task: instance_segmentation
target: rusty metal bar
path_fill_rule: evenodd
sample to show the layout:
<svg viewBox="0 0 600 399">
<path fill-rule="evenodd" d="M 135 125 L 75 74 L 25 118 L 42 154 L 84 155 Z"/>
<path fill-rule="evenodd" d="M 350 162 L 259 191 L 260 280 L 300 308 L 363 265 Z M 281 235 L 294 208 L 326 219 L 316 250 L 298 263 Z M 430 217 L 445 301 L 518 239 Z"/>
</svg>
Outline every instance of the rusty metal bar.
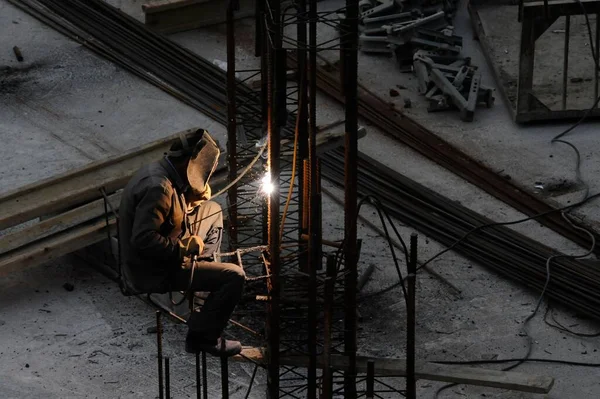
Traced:
<svg viewBox="0 0 600 399">
<path fill-rule="evenodd" d="M 407 266 L 408 271 L 407 280 L 407 359 L 406 372 L 407 370 L 406 383 L 406 397 L 409 399 L 416 399 L 415 357 L 415 332 L 416 318 L 415 299 L 416 279 L 417 257 L 417 243 L 418 237 L 416 233 L 412 233 L 410 239 L 410 255 L 409 262 Z"/>
<path fill-rule="evenodd" d="M 268 305 L 268 318 L 267 322 L 268 336 L 268 355 L 269 359 L 268 374 L 268 395 L 269 399 L 279 398 L 279 371 L 280 331 L 280 306 L 279 302 L 280 290 L 280 244 L 279 240 L 280 206 L 280 150 L 279 105 L 276 93 L 280 87 L 275 86 L 282 83 L 276 78 L 282 74 L 277 71 L 283 66 L 279 62 L 281 56 L 280 1 L 274 1 L 269 4 L 265 3 L 265 7 L 270 5 L 267 30 L 270 46 L 266 50 L 268 59 L 266 64 L 268 88 L 267 92 L 268 134 L 268 166 L 271 180 L 275 187 L 275 191 L 268 196 L 268 216 L 267 220 L 269 253 L 269 273 L 271 277 L 268 282 L 271 299 Z M 282 76 L 285 80 L 285 70 Z"/>
<path fill-rule="evenodd" d="M 345 208 L 344 212 L 345 228 L 344 241 L 345 265 L 346 269 L 344 298 L 345 302 L 345 327 L 344 352 L 348 356 L 349 364 L 348 371 L 344 373 L 344 394 L 346 398 L 356 398 L 356 362 L 357 340 L 356 290 L 357 276 L 357 256 L 356 249 L 357 227 L 357 172 L 358 150 L 358 95 L 357 78 L 358 16 L 358 0 L 346 0 L 346 26 L 347 32 L 344 42 L 344 64 L 345 128 L 345 169 L 344 173 L 345 195 Z"/>
<path fill-rule="evenodd" d="M 317 174 L 317 159 L 316 142 L 317 126 L 316 121 L 317 109 L 316 104 L 317 80 L 316 76 L 317 54 L 317 0 L 309 0 L 309 10 L 308 14 L 309 22 L 308 30 L 309 54 L 309 66 L 308 70 L 309 76 L 309 100 L 308 148 L 310 179 L 309 195 L 310 201 L 309 210 L 310 214 L 309 223 L 309 287 L 308 292 L 309 300 L 308 327 L 308 343 L 309 361 L 307 379 L 307 399 L 316 399 L 317 377 L 317 316 L 316 312 L 317 300 L 316 287 L 317 283 L 316 274 L 321 256 L 320 227 L 318 221 L 320 217 L 320 199 L 317 192 L 318 179 Z"/>
<path fill-rule="evenodd" d="M 206 352 L 202 352 L 202 379 L 203 395 L 203 399 L 208 399 L 208 390 L 207 371 L 207 367 Z"/>
<path fill-rule="evenodd" d="M 167 399 L 171 399 L 170 386 L 170 359 L 169 357 L 165 357 L 164 362 L 165 360 L 165 398 Z"/>
<path fill-rule="evenodd" d="M 164 399 L 163 374 L 163 362 L 162 339 L 162 323 L 161 318 L 162 314 L 160 310 L 156 310 L 156 319 L 157 341 L 157 355 L 158 369 L 159 391 L 159 399 Z"/>
<path fill-rule="evenodd" d="M 375 389 L 374 390 L 375 380 L 375 365 L 373 360 L 368 360 L 367 365 L 366 388 L 366 398 L 369 399 L 374 399 Z"/>
<path fill-rule="evenodd" d="M 236 103 L 236 85 L 237 85 L 235 73 L 236 62 L 235 57 L 235 25 L 234 20 L 235 9 L 238 0 L 229 0 L 227 10 L 227 71 L 227 144 L 228 172 L 229 182 L 233 181 L 236 177 L 237 173 L 237 126 Z M 237 185 L 233 185 L 228 191 L 229 213 L 229 247 L 233 250 L 237 245 Z"/>
<path fill-rule="evenodd" d="M 201 382 L 200 361 L 200 353 L 196 352 L 195 356 L 196 362 L 196 397 L 197 399 L 201 399 Z"/>
<path fill-rule="evenodd" d="M 594 100 L 598 99 L 598 65 L 600 65 L 600 50 L 599 52 L 600 44 L 600 13 L 596 13 L 596 47 L 595 45 L 596 52 L 596 58 L 594 61 Z M 598 106 L 596 103 L 596 109 Z"/>
<path fill-rule="evenodd" d="M 336 272 L 336 256 L 333 254 L 328 254 L 326 264 L 326 277 L 324 297 L 324 333 L 323 352 L 325 355 L 323 359 L 322 393 L 321 399 L 330 399 L 333 395 L 333 373 L 330 364 L 330 357 L 332 346 L 332 329 L 333 315 L 334 295 Z"/>
<path fill-rule="evenodd" d="M 565 18 L 565 40 L 564 44 L 563 65 L 563 81 L 562 104 L 562 109 L 565 110 L 567 106 L 567 101 L 568 79 L 568 70 L 569 52 L 570 30 L 570 17 L 568 14 Z"/>
<path fill-rule="evenodd" d="M 229 397 L 229 383 L 228 362 L 228 358 L 224 356 L 223 355 L 220 359 L 221 367 L 221 389 L 222 399 L 228 399 Z"/>
</svg>

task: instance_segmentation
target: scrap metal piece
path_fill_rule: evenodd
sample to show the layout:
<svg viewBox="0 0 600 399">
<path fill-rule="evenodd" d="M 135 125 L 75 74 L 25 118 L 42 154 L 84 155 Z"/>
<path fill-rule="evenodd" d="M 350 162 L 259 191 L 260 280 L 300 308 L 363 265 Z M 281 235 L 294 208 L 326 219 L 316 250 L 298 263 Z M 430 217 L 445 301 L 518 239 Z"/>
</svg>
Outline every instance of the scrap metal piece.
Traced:
<svg viewBox="0 0 600 399">
<path fill-rule="evenodd" d="M 468 95 L 467 105 L 466 109 L 461 109 L 461 119 L 469 121 L 472 121 L 478 100 L 479 87 L 481 80 L 481 73 L 477 72 L 472 76 L 470 88 Z"/>
<path fill-rule="evenodd" d="M 447 95 L 452 103 L 460 110 L 461 114 L 461 119 L 468 121 L 472 121 L 473 114 L 469 114 L 467 107 L 468 107 L 467 101 L 464 97 L 457 89 L 444 75 L 440 70 L 433 68 L 430 71 L 430 75 L 431 79 L 442 92 Z"/>
<path fill-rule="evenodd" d="M 380 15 L 386 12 L 391 11 L 395 8 L 395 1 L 393 0 L 386 0 L 381 4 L 370 9 L 360 14 L 360 18 L 362 19 L 375 16 Z"/>
</svg>

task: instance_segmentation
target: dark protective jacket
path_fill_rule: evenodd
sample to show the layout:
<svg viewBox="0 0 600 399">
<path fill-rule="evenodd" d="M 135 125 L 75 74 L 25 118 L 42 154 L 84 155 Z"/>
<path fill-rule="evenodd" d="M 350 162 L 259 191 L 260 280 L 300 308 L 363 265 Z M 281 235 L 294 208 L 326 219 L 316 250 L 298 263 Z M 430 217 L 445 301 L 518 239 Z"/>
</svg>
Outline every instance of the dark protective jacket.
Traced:
<svg viewBox="0 0 600 399">
<path fill-rule="evenodd" d="M 176 267 L 180 267 L 179 242 L 189 234 L 186 213 L 186 204 L 183 192 L 185 186 L 175 169 L 164 159 L 143 167 L 137 172 L 124 189 L 119 210 L 119 238 L 121 250 L 122 273 L 131 294 L 147 293 L 151 292 L 160 293 L 168 291 L 170 278 Z"/>
</svg>

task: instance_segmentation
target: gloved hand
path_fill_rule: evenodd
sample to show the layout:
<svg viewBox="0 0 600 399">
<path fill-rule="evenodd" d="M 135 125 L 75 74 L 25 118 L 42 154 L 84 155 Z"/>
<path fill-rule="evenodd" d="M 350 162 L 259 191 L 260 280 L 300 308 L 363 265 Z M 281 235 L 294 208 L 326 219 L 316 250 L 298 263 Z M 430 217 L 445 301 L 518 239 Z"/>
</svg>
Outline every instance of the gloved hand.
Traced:
<svg viewBox="0 0 600 399">
<path fill-rule="evenodd" d="M 189 198 L 187 198 L 188 203 L 188 207 L 192 209 L 197 207 L 199 206 L 204 202 L 210 200 L 212 192 L 210 187 L 207 183 L 205 186 L 205 191 L 199 196 L 191 194 Z"/>
<path fill-rule="evenodd" d="M 184 259 L 184 257 L 191 257 L 195 255 L 198 255 L 202 253 L 204 249 L 204 243 L 202 239 L 198 236 L 193 235 L 179 241 L 179 251 L 180 259 Z"/>
</svg>

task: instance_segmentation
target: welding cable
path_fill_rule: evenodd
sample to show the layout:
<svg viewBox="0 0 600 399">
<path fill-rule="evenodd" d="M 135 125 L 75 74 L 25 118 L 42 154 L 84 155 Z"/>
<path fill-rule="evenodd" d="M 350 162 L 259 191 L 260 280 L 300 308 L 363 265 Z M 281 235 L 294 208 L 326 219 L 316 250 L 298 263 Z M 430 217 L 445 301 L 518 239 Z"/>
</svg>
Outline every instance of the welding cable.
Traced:
<svg viewBox="0 0 600 399">
<path fill-rule="evenodd" d="M 246 168 L 231 182 L 224 188 L 211 197 L 211 199 L 219 196 L 228 191 L 232 187 L 238 183 L 252 168 L 261 157 L 268 144 L 268 140 L 267 139 L 263 145 L 260 148 L 257 154 Z"/>
<path fill-rule="evenodd" d="M 551 304 L 548 304 L 546 311 L 544 315 L 544 320 L 545 324 L 552 328 L 556 329 L 564 333 L 567 333 L 579 337 L 591 338 L 600 336 L 600 332 L 596 333 L 582 333 L 574 331 L 569 328 L 565 326 L 557 320 L 556 320 L 554 312 L 552 310 Z M 548 321 L 548 317 L 549 313 L 552 319 L 552 323 Z"/>
<path fill-rule="evenodd" d="M 407 265 L 409 261 L 408 256 L 408 251 L 406 246 L 396 227 L 392 222 L 391 218 L 377 197 L 371 195 L 367 195 L 360 200 L 357 207 L 357 216 L 358 216 L 362 207 L 366 203 L 368 203 L 375 207 L 380 219 L 385 234 L 386 240 L 390 249 L 395 267 L 399 278 L 399 284 L 401 285 L 405 301 L 408 297 L 401 270 L 400 271 L 399 263 L 386 222 L 383 215 L 385 214 L 389 223 L 390 223 L 398 239 L 401 243 L 404 249 L 405 260 Z"/>
</svg>

